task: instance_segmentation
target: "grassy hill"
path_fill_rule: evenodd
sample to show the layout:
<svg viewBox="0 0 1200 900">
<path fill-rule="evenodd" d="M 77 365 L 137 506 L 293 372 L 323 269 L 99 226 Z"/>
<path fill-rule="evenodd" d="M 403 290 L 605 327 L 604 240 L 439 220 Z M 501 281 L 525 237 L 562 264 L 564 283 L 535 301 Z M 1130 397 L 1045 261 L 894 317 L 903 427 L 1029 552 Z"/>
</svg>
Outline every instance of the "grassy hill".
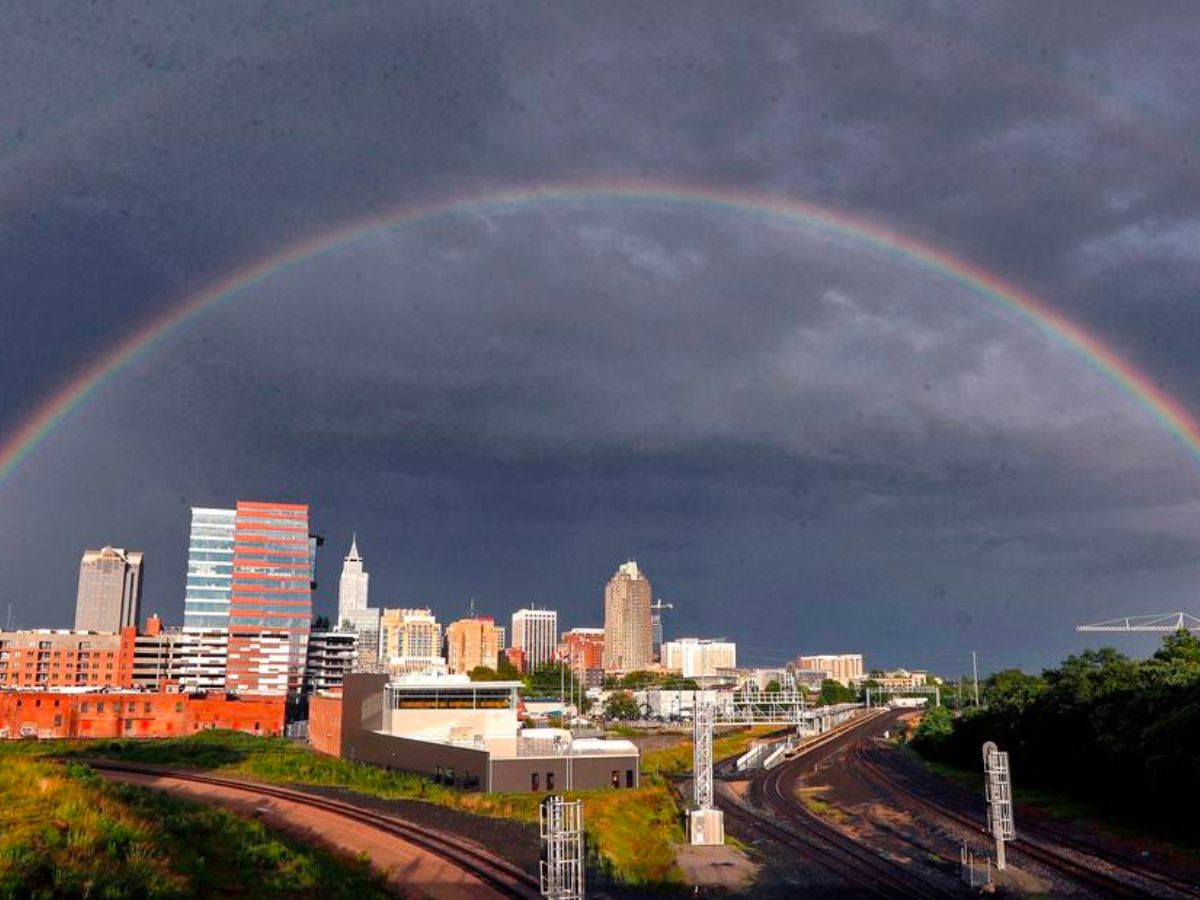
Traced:
<svg viewBox="0 0 1200 900">
<path fill-rule="evenodd" d="M 321 849 L 301 844 L 259 823 L 218 809 L 177 799 L 162 793 L 105 781 L 85 766 L 60 764 L 8 752 L 0 771 L 0 898 L 184 898 L 222 896 L 277 898 L 379 898 L 395 896 L 363 861 L 339 858 Z"/>
</svg>

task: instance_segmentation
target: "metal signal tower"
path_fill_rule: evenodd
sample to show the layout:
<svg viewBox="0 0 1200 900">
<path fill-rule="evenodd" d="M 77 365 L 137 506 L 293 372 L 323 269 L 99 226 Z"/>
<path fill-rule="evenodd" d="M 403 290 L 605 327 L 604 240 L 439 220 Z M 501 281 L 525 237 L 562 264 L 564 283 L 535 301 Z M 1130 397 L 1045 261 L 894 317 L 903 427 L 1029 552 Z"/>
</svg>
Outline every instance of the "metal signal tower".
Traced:
<svg viewBox="0 0 1200 900">
<path fill-rule="evenodd" d="M 689 814 L 689 836 L 691 845 L 720 845 L 724 843 L 723 811 L 714 805 L 713 735 L 715 724 L 731 725 L 793 724 L 802 735 L 807 723 L 810 731 L 821 732 L 847 719 L 861 708 L 860 704 L 844 704 L 807 710 L 801 692 L 757 692 L 719 708 L 714 702 L 697 699 L 693 712 L 693 763 L 694 807 Z"/>
<path fill-rule="evenodd" d="M 695 808 L 689 814 L 689 832 L 691 845 L 720 845 L 724 843 L 724 831 L 723 812 L 714 806 L 713 774 L 713 736 L 716 711 L 714 704 L 698 703 L 694 710 L 694 759 L 693 776 Z"/>
<path fill-rule="evenodd" d="M 543 851 L 540 867 L 541 895 L 551 900 L 585 900 L 584 839 L 582 800 L 568 801 L 556 794 L 543 800 L 540 807 L 540 829 Z"/>
<path fill-rule="evenodd" d="M 988 825 L 996 841 L 996 869 L 1002 870 L 1006 869 L 1005 842 L 1015 838 L 1015 827 L 1013 817 L 1011 782 L 1007 751 L 999 751 L 995 743 L 990 741 L 983 744 L 982 748 L 985 773 L 985 796 L 988 806 Z"/>
</svg>

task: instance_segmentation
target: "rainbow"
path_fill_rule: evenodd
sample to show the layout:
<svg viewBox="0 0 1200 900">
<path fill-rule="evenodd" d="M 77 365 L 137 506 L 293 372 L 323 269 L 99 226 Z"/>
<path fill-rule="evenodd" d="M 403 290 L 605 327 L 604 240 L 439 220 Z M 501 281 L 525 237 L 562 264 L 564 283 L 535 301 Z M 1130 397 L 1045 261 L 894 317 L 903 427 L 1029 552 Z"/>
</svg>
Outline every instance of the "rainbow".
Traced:
<svg viewBox="0 0 1200 900">
<path fill-rule="evenodd" d="M 811 203 L 724 188 L 683 184 L 606 182 L 524 187 L 406 207 L 381 215 L 361 219 L 289 246 L 284 252 L 256 261 L 192 294 L 124 339 L 51 396 L 0 445 L 0 486 L 8 479 L 44 439 L 102 386 L 156 344 L 209 309 L 233 299 L 251 287 L 299 263 L 385 231 L 452 214 L 522 208 L 541 204 L 594 200 L 700 206 L 792 222 L 852 241 L 915 265 L 955 283 L 1004 312 L 1017 315 L 1079 354 L 1106 378 L 1149 411 L 1200 464 L 1200 424 L 1183 405 L 1156 386 L 1152 379 L 1121 357 L 1092 334 L 1031 295 L 976 266 L 872 221 Z"/>
</svg>

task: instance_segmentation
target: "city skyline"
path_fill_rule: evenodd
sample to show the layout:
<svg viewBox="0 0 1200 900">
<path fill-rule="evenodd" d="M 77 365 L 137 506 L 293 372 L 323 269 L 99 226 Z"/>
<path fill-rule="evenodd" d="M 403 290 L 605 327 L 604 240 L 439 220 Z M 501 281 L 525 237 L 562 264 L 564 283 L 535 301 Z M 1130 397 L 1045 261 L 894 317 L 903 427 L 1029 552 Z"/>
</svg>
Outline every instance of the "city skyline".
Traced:
<svg viewBox="0 0 1200 900">
<path fill-rule="evenodd" d="M 156 627 L 180 628 L 184 631 L 202 632 L 210 636 L 213 631 L 227 631 L 229 618 L 227 611 L 217 619 L 203 615 L 211 604 L 211 597 L 220 595 L 227 608 L 231 598 L 232 566 L 236 513 L 234 509 L 193 508 L 189 538 L 189 556 L 181 620 L 169 616 Z M 369 577 L 364 568 L 364 560 L 357 549 L 357 532 L 351 532 L 351 546 L 345 558 L 337 592 L 329 602 L 334 604 L 335 616 L 327 616 L 315 601 L 311 601 L 311 626 L 322 616 L 329 619 L 331 629 L 338 630 L 336 610 L 340 608 L 344 598 L 353 605 L 362 604 L 361 610 L 373 615 L 377 627 L 384 611 L 402 615 L 428 611 L 437 625 L 440 640 L 444 640 L 448 627 L 457 622 L 489 621 L 494 623 L 519 612 L 544 612 L 553 615 L 559 640 L 571 632 L 605 632 L 605 628 L 589 625 L 598 618 L 584 613 L 581 621 L 561 619 L 558 610 L 545 604 L 529 604 L 516 599 L 508 608 L 498 607 L 491 612 L 485 609 L 476 609 L 476 595 L 471 595 L 464 613 L 461 602 L 449 601 L 447 611 L 437 604 L 405 603 L 375 607 L 366 606 L 368 593 L 364 588 Z M 1004 668 L 1024 668 L 1004 656 L 993 657 L 988 651 L 964 650 L 936 656 L 931 663 L 919 655 L 896 654 L 878 657 L 871 655 L 879 664 L 871 666 L 872 670 L 883 671 L 902 665 L 912 666 L 914 661 L 952 677 L 970 674 L 972 664 L 985 674 Z M 813 655 L 817 650 L 837 650 L 835 657 L 851 645 L 860 646 L 862 642 L 849 638 L 823 648 L 812 644 L 802 644 L 787 652 L 765 654 L 753 651 L 742 653 L 742 664 L 752 667 L 782 666 Z M 622 574 L 645 580 L 645 574 L 633 559 L 617 566 L 617 573 L 602 586 L 598 619 L 603 622 L 609 587 Z M 278 668 L 285 656 L 291 660 L 286 666 L 298 676 L 300 663 L 295 650 L 289 650 L 282 644 L 272 646 L 265 648 L 274 668 Z M 15 623 L 12 630 L 47 630 L 68 632 L 78 630 L 67 625 Z M 669 642 L 721 641 L 725 638 L 702 637 L 668 630 L 665 640 Z M 1124 649 L 1139 642 L 1150 644 L 1157 638 L 1132 634 L 1121 637 Z M 278 507 L 308 510 L 305 504 L 248 503 L 250 507 Z M 501 624 L 494 624 L 500 636 L 499 647 L 517 646 L 504 638 L 507 629 Z M 134 625 L 141 631 L 142 623 L 161 614 L 157 611 L 147 611 Z M 219 585 L 217 590 L 202 591 L 198 601 L 194 588 L 198 585 Z M 309 538 L 305 557 L 311 562 L 318 552 Z M 139 588 L 143 553 L 135 552 Z M 231 561 L 227 566 L 214 566 L 206 560 L 227 558 Z M 548 659 L 554 652 L 547 638 L 543 655 Z M 727 629 L 732 638 L 731 644 L 740 644 L 736 629 Z M 211 577 L 224 567 L 230 571 L 228 576 L 218 574 L 215 582 Z M 248 630 L 257 634 L 261 628 L 256 624 Z M 84 558 L 97 553 L 102 551 L 85 551 Z M 380 642 L 386 645 L 386 635 L 380 635 Z M 814 658 L 834 658 L 817 653 Z M 859 659 L 860 670 L 862 654 L 851 654 Z M 255 644 L 255 651 L 260 653 L 264 649 Z M 197 601 L 204 607 L 197 613 Z M 374 649 L 366 658 L 373 659 Z M 379 648 L 386 654 L 386 646 Z M 206 658 L 203 665 L 211 664 Z"/>
</svg>

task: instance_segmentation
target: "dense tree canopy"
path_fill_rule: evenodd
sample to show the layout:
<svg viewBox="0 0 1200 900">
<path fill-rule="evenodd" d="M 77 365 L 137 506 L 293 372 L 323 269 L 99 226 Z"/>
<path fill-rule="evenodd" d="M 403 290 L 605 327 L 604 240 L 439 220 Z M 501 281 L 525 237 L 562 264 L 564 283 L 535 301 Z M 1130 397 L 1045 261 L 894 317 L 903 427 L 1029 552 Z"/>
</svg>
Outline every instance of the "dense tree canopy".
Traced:
<svg viewBox="0 0 1200 900">
<path fill-rule="evenodd" d="M 500 657 L 496 668 L 481 665 L 471 670 L 468 677 L 473 681 L 512 681 L 521 680 L 521 675 L 518 669 L 514 666 L 505 657 Z"/>
<path fill-rule="evenodd" d="M 1015 784 L 1062 790 L 1082 799 L 1145 814 L 1152 810 L 1157 823 L 1184 829 L 1200 798 L 1200 638 L 1182 630 L 1165 638 L 1161 648 L 1148 660 L 1134 660 L 1111 648 L 1086 651 L 1037 676 L 1006 669 L 981 682 L 983 708 L 967 710 L 948 727 L 932 709 L 914 735 L 914 745 L 926 756 L 978 769 L 981 743 L 991 739 L 1010 752 Z"/>
<path fill-rule="evenodd" d="M 604 678 L 604 687 L 608 690 L 620 690 L 637 691 L 651 689 L 678 690 L 699 690 L 699 685 L 693 678 L 684 678 L 676 673 L 654 672 L 639 670 L 621 676 L 611 675 Z"/>
<path fill-rule="evenodd" d="M 830 705 L 855 702 L 859 699 L 857 692 L 832 679 L 827 679 L 822 682 L 819 701 L 821 705 Z"/>
<path fill-rule="evenodd" d="M 641 711 L 632 693 L 628 691 L 614 691 L 608 698 L 605 704 L 605 715 L 612 719 L 638 719 L 641 715 Z"/>
<path fill-rule="evenodd" d="M 538 666 L 523 679 L 526 695 L 533 697 L 558 697 L 563 690 L 569 692 L 573 681 L 573 674 L 568 666 L 562 663 L 550 662 Z"/>
</svg>

